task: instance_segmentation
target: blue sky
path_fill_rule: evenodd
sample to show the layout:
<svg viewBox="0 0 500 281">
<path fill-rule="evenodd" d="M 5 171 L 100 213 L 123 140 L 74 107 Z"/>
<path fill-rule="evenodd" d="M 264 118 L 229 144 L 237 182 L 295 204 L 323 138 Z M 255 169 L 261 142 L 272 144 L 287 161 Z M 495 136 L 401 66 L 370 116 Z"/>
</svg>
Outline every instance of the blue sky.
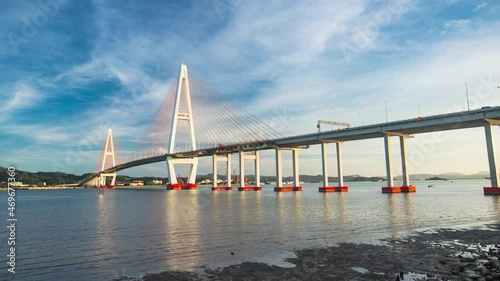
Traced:
<svg viewBox="0 0 500 281">
<path fill-rule="evenodd" d="M 175 1 L 81 1 L 59 0 L 24 1 L 2 1 L 0 7 L 4 12 L 0 20 L 0 94 L 3 106 L 0 117 L 0 166 L 15 165 L 19 169 L 33 171 L 61 171 L 80 174 L 94 170 L 108 127 L 112 127 L 119 150 L 125 155 L 140 139 L 183 62 L 201 79 L 285 135 L 315 132 L 317 119 L 332 119 L 357 125 L 385 122 L 385 99 L 390 120 L 413 118 L 419 113 L 423 116 L 466 109 L 464 81 L 468 82 L 472 108 L 500 104 L 500 51 L 500 3 L 496 1 L 439 0 L 435 1 L 402 0 L 386 1 L 292 1 L 207 0 Z M 411 173 L 461 172 L 472 173 L 488 170 L 483 129 L 451 131 L 437 137 L 431 134 L 419 135 L 408 141 Z M 385 175 L 382 139 L 345 143 L 344 148 L 345 174 Z M 320 174 L 319 147 L 301 152 L 301 174 Z M 131 175 L 166 175 L 165 163 L 159 163 L 122 172 Z M 273 172 L 274 159 L 271 151 L 263 154 L 263 168 Z M 210 159 L 201 159 L 200 173 L 209 173 Z M 284 166 L 286 175 L 292 173 L 288 160 Z M 394 170 L 398 170 L 399 154 L 395 153 Z M 333 153 L 331 169 L 335 171 Z"/>
</svg>

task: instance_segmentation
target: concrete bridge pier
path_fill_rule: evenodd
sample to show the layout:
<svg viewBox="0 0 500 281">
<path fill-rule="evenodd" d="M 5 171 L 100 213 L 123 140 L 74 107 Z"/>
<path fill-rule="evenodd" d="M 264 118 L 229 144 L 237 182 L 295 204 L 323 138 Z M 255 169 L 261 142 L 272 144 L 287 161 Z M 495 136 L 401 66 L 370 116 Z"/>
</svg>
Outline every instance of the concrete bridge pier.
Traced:
<svg viewBox="0 0 500 281">
<path fill-rule="evenodd" d="M 260 175 L 260 153 L 257 149 L 254 154 L 255 156 L 254 166 L 255 174 L 255 186 L 261 190 L 262 189 Z"/>
<path fill-rule="evenodd" d="M 277 186 L 273 190 L 277 192 L 290 191 L 302 191 L 302 186 L 300 186 L 299 172 L 298 153 L 298 149 L 293 147 L 292 152 L 293 170 L 294 186 L 288 186 L 284 187 L 282 180 L 283 176 L 282 175 L 282 149 L 276 149 L 276 180 Z"/>
<path fill-rule="evenodd" d="M 115 188 L 116 178 L 116 172 L 112 173 L 100 173 L 99 176 L 98 180 L 99 182 L 99 187 L 108 188 Z M 107 185 L 107 177 L 112 177 L 110 185 Z"/>
<path fill-rule="evenodd" d="M 239 174 L 240 182 L 240 187 L 237 189 L 240 191 L 258 191 L 262 190 L 262 186 L 260 186 L 260 164 L 259 153 L 260 152 L 256 151 L 252 154 L 245 154 L 245 152 L 240 150 L 239 155 L 239 168 L 240 176 Z M 245 186 L 245 160 L 254 160 L 255 162 L 255 175 L 256 177 L 255 186 Z"/>
<path fill-rule="evenodd" d="M 198 158 L 181 158 L 167 157 L 166 163 L 167 161 L 168 173 L 170 182 L 167 186 L 167 190 L 178 190 L 182 189 L 182 190 L 186 189 L 188 190 L 193 189 L 197 189 L 196 180 L 196 174 L 198 162 Z M 180 183 L 177 178 L 175 170 L 175 164 L 185 165 L 189 165 L 190 167 L 188 176 L 187 183 Z"/>
<path fill-rule="evenodd" d="M 406 147 L 406 142 L 407 136 L 405 135 L 401 135 L 399 136 L 400 142 L 400 149 L 402 166 L 402 170 L 403 184 L 401 188 L 402 193 L 403 192 L 416 192 L 416 187 L 411 185 L 410 182 L 408 170 L 407 152 Z"/>
<path fill-rule="evenodd" d="M 386 161 L 387 182 L 387 186 L 382 188 L 382 193 L 389 193 L 412 192 L 416 192 L 415 186 L 410 185 L 409 175 L 407 169 L 408 165 L 407 164 L 406 141 L 406 135 L 399 135 L 400 140 L 401 160 L 402 164 L 403 186 L 394 186 L 394 183 L 392 171 L 392 160 L 391 143 L 390 134 L 384 134 L 385 155 Z"/>
<path fill-rule="evenodd" d="M 231 154 L 227 154 L 226 156 L 220 156 L 214 153 L 213 158 L 213 187 L 211 188 L 213 191 L 224 190 L 232 190 L 231 181 Z M 217 168 L 218 162 L 226 162 L 227 164 L 227 185 L 225 186 L 218 186 L 217 183 L 218 179 L 218 175 Z"/>
<path fill-rule="evenodd" d="M 500 123 L 494 120 L 485 120 L 488 121 L 484 125 L 485 131 L 486 141 L 488 157 L 491 182 L 491 187 L 484 187 L 484 195 L 500 195 L 500 189 L 498 185 L 499 180 L 496 162 L 494 142 L 494 138 L 493 125 Z"/>
<path fill-rule="evenodd" d="M 322 161 L 323 182 L 323 186 L 319 188 L 319 192 L 344 192 L 348 191 L 348 187 L 344 185 L 343 179 L 342 158 L 342 142 L 336 142 L 337 160 L 338 182 L 338 186 L 329 186 L 328 173 L 328 164 L 326 146 L 328 144 L 323 142 L 321 145 Z"/>
</svg>

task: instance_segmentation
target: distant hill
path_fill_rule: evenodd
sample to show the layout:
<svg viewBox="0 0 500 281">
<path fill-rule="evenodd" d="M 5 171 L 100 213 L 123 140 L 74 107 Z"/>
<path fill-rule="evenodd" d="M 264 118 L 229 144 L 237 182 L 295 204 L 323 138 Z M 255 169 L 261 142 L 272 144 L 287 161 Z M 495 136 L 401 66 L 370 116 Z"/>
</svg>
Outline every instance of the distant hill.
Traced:
<svg viewBox="0 0 500 281">
<path fill-rule="evenodd" d="M 381 177 L 368 177 L 357 175 L 350 175 L 348 176 L 344 176 L 344 181 L 352 182 L 359 181 L 377 181 L 385 179 Z M 318 183 L 323 181 L 323 175 L 299 175 L 300 181 L 308 183 Z M 269 182 L 273 182 L 277 180 L 275 176 L 261 176 L 261 183 Z M 197 175 L 197 181 L 200 181 L 204 179 L 212 179 L 212 174 L 205 175 Z M 283 182 L 290 182 L 294 180 L 292 176 L 287 177 L 283 177 Z M 246 176 L 249 181 L 255 181 L 255 175 L 248 175 Z M 328 177 L 329 182 L 334 182 L 339 179 L 336 177 Z M 218 179 L 225 179 L 226 175 L 218 175 Z"/>
<path fill-rule="evenodd" d="M 411 180 L 425 180 L 425 179 L 437 177 L 442 178 L 453 180 L 464 179 L 484 179 L 485 177 L 489 177 L 489 172 L 485 171 L 481 171 L 481 172 L 474 174 L 449 173 L 437 174 L 411 174 L 410 177 Z M 395 180 L 401 180 L 403 176 L 397 176 L 396 175 Z"/>
<path fill-rule="evenodd" d="M 16 170 L 16 181 L 22 182 L 29 185 L 39 185 L 44 182 L 48 185 L 73 184 L 78 182 L 89 174 L 78 175 L 59 172 L 38 172 L 34 173 L 20 170 Z M 489 176 L 489 172 L 484 171 L 474 174 L 449 173 L 441 174 L 416 174 L 410 175 L 410 180 L 423 180 L 435 177 L 449 179 L 483 179 Z M 131 182 L 134 180 L 142 180 L 146 183 L 150 183 L 154 180 L 162 180 L 165 184 L 169 178 L 163 177 L 132 177 L 124 175 L 117 175 L 117 182 Z M 358 175 L 349 175 L 344 177 L 344 181 L 348 182 L 367 181 L 378 181 L 385 180 L 385 177 L 375 176 L 369 177 Z M 313 183 L 320 183 L 323 179 L 322 175 L 300 175 L 300 180 L 304 182 Z M 6 186 L 8 178 L 7 171 L 0 173 L 0 186 Z M 261 183 L 276 181 L 276 176 L 261 176 Z M 197 182 L 206 179 L 212 179 L 212 174 L 197 175 Z M 255 181 L 255 175 L 247 175 L 248 181 Z M 282 181 L 293 181 L 293 177 L 284 177 Z M 337 177 L 329 177 L 329 182 L 334 182 L 338 180 Z M 402 180 L 401 176 L 396 176 L 394 180 Z M 4 171 L 8 168 L 0 166 L 1 170 Z M 224 174 L 217 177 L 221 179 L 225 178 Z"/>
<path fill-rule="evenodd" d="M 14 171 L 16 172 L 15 180 L 27 185 L 42 185 L 42 183 L 46 183 L 47 186 L 54 185 L 69 184 L 73 184 L 77 183 L 91 173 L 87 173 L 82 175 L 77 175 L 60 172 L 36 172 L 36 173 L 19 170 Z M 157 179 L 162 179 L 165 183 L 167 178 L 155 177 L 133 177 L 118 175 L 116 182 L 131 182 L 134 180 L 138 179 L 142 180 L 146 183 L 152 182 L 152 180 Z M 7 168 L 0 166 L 0 169 L 5 172 L 0 173 L 0 186 L 4 187 L 7 185 L 8 177 L 9 177 L 6 171 Z"/>
<path fill-rule="evenodd" d="M 44 182 L 48 185 L 64 184 L 68 184 L 77 183 L 81 179 L 89 174 L 79 175 L 70 174 L 59 172 L 38 172 L 34 173 L 20 170 L 15 170 L 16 175 L 15 178 L 17 182 L 21 182 L 24 184 L 32 185 L 36 185 L 40 184 Z M 0 173 L 0 182 L 2 186 L 5 186 L 7 181 L 9 177 L 6 171 L 5 172 Z M 0 166 L 1 170 L 4 171 L 8 168 Z"/>
</svg>

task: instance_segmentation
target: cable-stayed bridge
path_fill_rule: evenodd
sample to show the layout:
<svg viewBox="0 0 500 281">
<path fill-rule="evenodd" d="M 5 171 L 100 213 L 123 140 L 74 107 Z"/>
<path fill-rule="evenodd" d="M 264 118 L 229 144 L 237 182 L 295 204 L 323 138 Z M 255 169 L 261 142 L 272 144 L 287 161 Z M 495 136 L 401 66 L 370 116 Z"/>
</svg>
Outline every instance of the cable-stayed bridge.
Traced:
<svg viewBox="0 0 500 281">
<path fill-rule="evenodd" d="M 406 141 L 408 136 L 423 133 L 479 127 L 484 127 L 488 154 L 491 180 L 491 187 L 484 187 L 484 194 L 500 194 L 492 127 L 500 124 L 500 107 L 488 107 L 477 110 L 452 113 L 336 130 L 296 136 L 285 137 L 257 118 L 207 85 L 195 76 L 189 75 L 185 64 L 181 65 L 177 82 L 172 85 L 137 147 L 139 157 L 124 157 L 121 162 L 117 162 L 111 128 L 109 131 L 95 173 L 79 183 L 85 185 L 115 187 L 116 171 L 152 163 L 166 161 L 170 183 L 166 189 L 196 189 L 196 176 L 198 157 L 209 156 L 213 157 L 213 190 L 232 190 L 231 179 L 227 180 L 227 186 L 217 186 L 217 162 L 226 162 L 228 178 L 231 174 L 231 154 L 239 154 L 239 191 L 261 190 L 260 179 L 260 164 L 259 151 L 274 149 L 276 154 L 276 169 L 277 185 L 274 191 L 299 191 L 303 189 L 299 184 L 299 150 L 308 148 L 312 145 L 321 145 L 322 159 L 323 181 L 319 191 L 347 191 L 348 187 L 343 184 L 342 159 L 342 144 L 346 142 L 374 138 L 384 138 L 386 161 L 387 183 L 381 190 L 386 193 L 407 192 L 415 192 L 415 186 L 410 185 L 407 161 Z M 392 167 L 391 137 L 399 137 L 403 179 L 403 186 L 394 186 Z M 326 149 L 328 143 L 335 143 L 337 160 L 338 183 L 331 187 L 328 182 Z M 282 150 L 292 150 L 294 186 L 282 186 Z M 245 186 L 245 159 L 254 161 L 256 181 L 254 186 Z M 186 184 L 176 177 L 175 165 L 186 165 L 190 167 L 188 178 Z M 111 177 L 111 184 L 106 183 L 106 177 Z"/>
</svg>

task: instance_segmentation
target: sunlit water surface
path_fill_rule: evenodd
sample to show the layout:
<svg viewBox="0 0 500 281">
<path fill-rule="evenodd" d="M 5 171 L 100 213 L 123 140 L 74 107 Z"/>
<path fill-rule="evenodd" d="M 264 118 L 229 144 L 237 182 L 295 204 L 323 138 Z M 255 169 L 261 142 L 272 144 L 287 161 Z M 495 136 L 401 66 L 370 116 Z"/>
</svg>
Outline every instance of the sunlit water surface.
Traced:
<svg viewBox="0 0 500 281">
<path fill-rule="evenodd" d="M 401 236 L 428 229 L 452 227 L 463 227 L 500 221 L 500 196 L 483 196 L 482 187 L 490 185 L 487 179 L 449 182 L 415 181 L 417 192 L 413 194 L 381 194 L 381 182 L 348 183 L 349 193 L 318 193 L 317 184 L 305 184 L 302 192 L 275 193 L 271 186 L 265 186 L 262 192 L 211 191 L 209 187 L 201 187 L 196 191 L 166 191 L 164 187 L 106 190 L 102 196 L 94 189 L 55 190 L 51 191 L 17 191 L 17 266 L 15 275 L 6 274 L 6 263 L 2 262 L 0 276 L 7 276 L 7 280 L 111 280 L 122 275 L 135 276 L 172 269 L 179 270 L 197 270 L 200 266 L 217 267 L 245 261 L 276 262 L 295 249 L 326 246 L 341 242 L 372 242 L 382 238 Z M 6 230 L 2 227 L 2 254 L 4 262 L 7 253 Z M 7 193 L 0 191 L 0 201 L 7 210 Z M 5 225 L 7 212 L 2 212 Z M 426 187 L 432 183 L 437 185 L 433 188 Z"/>
</svg>

